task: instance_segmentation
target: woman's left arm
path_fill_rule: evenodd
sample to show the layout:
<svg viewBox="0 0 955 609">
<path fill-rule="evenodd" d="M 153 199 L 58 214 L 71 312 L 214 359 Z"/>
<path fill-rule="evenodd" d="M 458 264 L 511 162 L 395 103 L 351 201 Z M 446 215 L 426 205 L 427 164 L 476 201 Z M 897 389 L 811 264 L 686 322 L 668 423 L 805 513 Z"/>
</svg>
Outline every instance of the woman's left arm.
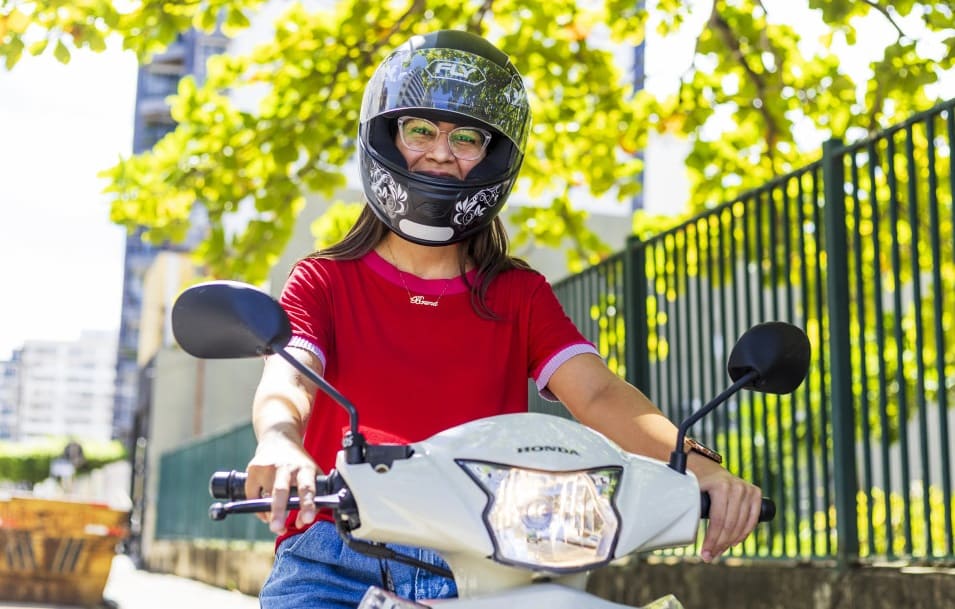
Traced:
<svg viewBox="0 0 955 609">
<path fill-rule="evenodd" d="M 559 367 L 550 378 L 547 387 L 568 409 L 578 421 L 602 433 L 627 451 L 666 461 L 676 444 L 677 428 L 641 391 L 612 372 L 600 357 L 590 354 L 574 356 Z M 707 491 L 711 497 L 710 522 L 705 535 L 700 555 L 707 562 L 715 559 L 727 549 L 745 539 L 758 523 L 762 494 L 758 487 L 733 475 L 720 465 L 697 453 L 690 453 L 687 466 L 697 477 L 702 491 Z"/>
</svg>

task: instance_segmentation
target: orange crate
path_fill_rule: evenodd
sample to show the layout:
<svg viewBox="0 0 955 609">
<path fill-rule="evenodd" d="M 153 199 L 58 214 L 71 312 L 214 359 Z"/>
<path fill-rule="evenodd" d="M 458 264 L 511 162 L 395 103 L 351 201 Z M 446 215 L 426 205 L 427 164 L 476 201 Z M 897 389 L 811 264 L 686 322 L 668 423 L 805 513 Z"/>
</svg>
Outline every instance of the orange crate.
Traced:
<svg viewBox="0 0 955 609">
<path fill-rule="evenodd" d="M 0 502 L 0 599 L 21 602 L 54 603 L 84 606 L 96 606 L 100 604 L 118 542 L 126 536 L 127 512 L 112 509 L 105 505 L 24 497 L 16 497 Z"/>
</svg>

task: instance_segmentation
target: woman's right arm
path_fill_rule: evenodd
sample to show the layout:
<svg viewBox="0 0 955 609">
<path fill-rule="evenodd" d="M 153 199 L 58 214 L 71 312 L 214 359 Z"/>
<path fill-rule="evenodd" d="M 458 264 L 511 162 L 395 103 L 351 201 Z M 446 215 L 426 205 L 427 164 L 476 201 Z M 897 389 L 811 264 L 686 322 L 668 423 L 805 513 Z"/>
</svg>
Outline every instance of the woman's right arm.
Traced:
<svg viewBox="0 0 955 609">
<path fill-rule="evenodd" d="M 302 527 L 314 520 L 315 477 L 319 472 L 318 467 L 303 446 L 303 436 L 318 387 L 281 357 L 274 355 L 266 358 L 262 376 L 254 396 L 252 421 L 257 443 L 255 454 L 247 467 L 248 476 L 245 487 L 246 496 L 252 498 L 270 494 L 273 498 L 273 511 L 269 514 L 262 514 L 258 517 L 269 524 L 271 530 L 278 534 L 284 532 L 287 513 L 285 509 L 291 487 L 297 487 L 302 506 L 295 525 Z M 323 374 L 323 367 L 318 357 L 304 349 L 290 348 L 288 353 L 319 374 Z"/>
</svg>

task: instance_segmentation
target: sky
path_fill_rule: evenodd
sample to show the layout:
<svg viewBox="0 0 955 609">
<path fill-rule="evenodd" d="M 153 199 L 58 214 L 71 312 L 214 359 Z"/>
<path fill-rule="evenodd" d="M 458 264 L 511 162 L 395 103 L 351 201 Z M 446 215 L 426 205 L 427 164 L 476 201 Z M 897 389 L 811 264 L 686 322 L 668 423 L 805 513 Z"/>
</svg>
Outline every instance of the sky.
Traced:
<svg viewBox="0 0 955 609">
<path fill-rule="evenodd" d="M 69 64 L 63 65 L 50 56 L 25 57 L 10 71 L 0 67 L 0 360 L 8 359 L 12 351 L 30 340 L 76 340 L 84 330 L 118 331 L 122 289 L 124 229 L 109 222 L 109 198 L 101 192 L 106 183 L 96 175 L 131 153 L 136 75 L 136 58 L 113 44 L 104 53 L 77 52 Z"/>
</svg>

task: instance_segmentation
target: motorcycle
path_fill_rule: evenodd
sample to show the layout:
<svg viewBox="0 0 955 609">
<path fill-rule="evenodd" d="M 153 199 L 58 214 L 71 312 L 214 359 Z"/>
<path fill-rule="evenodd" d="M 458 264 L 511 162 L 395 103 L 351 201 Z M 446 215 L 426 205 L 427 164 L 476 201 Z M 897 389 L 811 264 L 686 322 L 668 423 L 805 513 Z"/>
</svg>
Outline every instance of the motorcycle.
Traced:
<svg viewBox="0 0 955 609">
<path fill-rule="evenodd" d="M 172 331 L 182 349 L 198 358 L 234 358 L 279 355 L 347 410 L 350 419 L 333 471 L 317 477 L 316 508 L 331 508 L 338 532 L 350 549 L 425 569 L 456 580 L 459 597 L 423 604 L 405 600 L 383 588 L 371 587 L 358 609 L 420 609 L 435 605 L 457 609 L 485 609 L 520 606 L 585 609 L 618 609 L 626 607 L 586 592 L 587 573 L 631 553 L 693 544 L 701 518 L 707 518 L 710 500 L 688 468 L 684 442 L 689 428 L 741 389 L 780 394 L 793 392 L 807 375 L 810 345 L 803 330 L 783 322 L 766 322 L 748 329 L 734 346 L 726 367 L 733 384 L 678 425 L 677 442 L 668 463 L 626 452 L 599 433 L 572 420 L 541 413 L 507 414 L 471 421 L 412 444 L 373 444 L 359 432 L 359 410 L 330 384 L 287 353 L 291 332 L 288 318 L 276 299 L 251 285 L 230 281 L 211 281 L 188 288 L 179 296 L 172 310 Z M 211 504 L 210 517 L 217 521 L 233 514 L 271 511 L 272 498 L 245 498 L 245 472 L 214 472 L 210 482 L 210 494 L 221 501 Z M 386 543 L 432 548 L 443 556 L 451 571 L 393 551 Z M 676 597 L 669 595 L 645 605 L 643 609 L 683 609 Z M 760 521 L 771 520 L 776 512 L 772 500 L 764 498 Z M 294 489 L 286 508 L 299 508 Z"/>
</svg>

